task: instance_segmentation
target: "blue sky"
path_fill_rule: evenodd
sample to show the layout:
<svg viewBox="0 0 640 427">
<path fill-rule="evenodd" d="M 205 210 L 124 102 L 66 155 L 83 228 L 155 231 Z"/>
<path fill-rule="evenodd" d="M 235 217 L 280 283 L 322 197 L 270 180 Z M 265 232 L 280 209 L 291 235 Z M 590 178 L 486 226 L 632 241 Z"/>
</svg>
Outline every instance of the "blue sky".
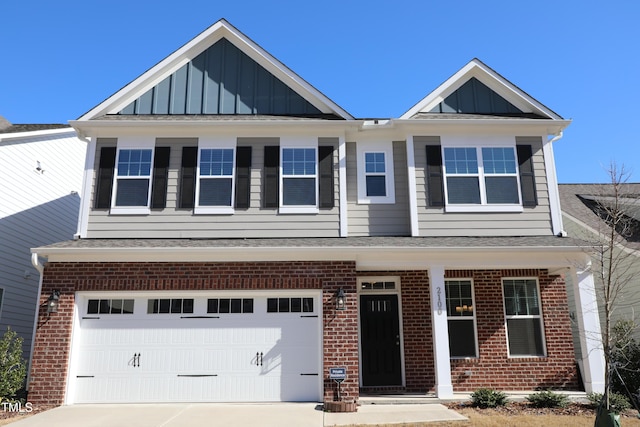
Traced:
<svg viewBox="0 0 640 427">
<path fill-rule="evenodd" d="M 510 0 L 460 1 L 393 1 L 327 0 L 320 2 L 274 0 L 244 1 L 185 0 L 178 2 L 142 0 L 78 1 L 11 0 L 4 2 L 0 19 L 0 114 L 13 123 L 63 123 L 79 117 L 218 20 L 223 17 L 355 117 L 398 117 L 473 58 L 478 58 L 558 114 L 574 121 L 554 148 L 560 183 L 606 182 L 608 165 L 614 161 L 632 171 L 631 181 L 640 182 L 640 122 L 638 115 L 640 54 L 640 3 L 636 0 L 543 0 L 524 2 Z"/>
</svg>

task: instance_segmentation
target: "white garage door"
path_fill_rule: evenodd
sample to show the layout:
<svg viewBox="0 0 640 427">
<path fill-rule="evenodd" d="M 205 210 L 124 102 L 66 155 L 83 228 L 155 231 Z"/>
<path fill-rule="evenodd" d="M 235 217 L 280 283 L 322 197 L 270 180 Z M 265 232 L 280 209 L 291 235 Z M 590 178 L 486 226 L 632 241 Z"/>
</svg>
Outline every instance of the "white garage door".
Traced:
<svg viewBox="0 0 640 427">
<path fill-rule="evenodd" d="M 275 293 L 258 295 L 234 294 L 192 294 L 184 292 L 178 295 L 150 294 L 143 296 L 84 294 L 78 295 L 78 327 L 74 333 L 69 403 L 191 402 L 321 401 L 321 374 L 320 305 L 319 293 Z"/>
</svg>

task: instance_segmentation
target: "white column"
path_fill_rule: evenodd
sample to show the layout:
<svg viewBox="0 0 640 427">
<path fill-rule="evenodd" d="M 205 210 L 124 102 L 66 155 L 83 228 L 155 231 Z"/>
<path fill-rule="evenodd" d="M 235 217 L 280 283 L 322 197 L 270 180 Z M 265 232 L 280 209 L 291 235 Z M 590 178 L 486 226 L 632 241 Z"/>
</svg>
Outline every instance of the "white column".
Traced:
<svg viewBox="0 0 640 427">
<path fill-rule="evenodd" d="M 415 169 L 414 140 L 412 135 L 408 135 L 406 139 L 407 170 L 408 176 L 409 199 L 411 234 L 413 238 L 419 236 L 419 225 L 417 209 L 417 187 Z"/>
<path fill-rule="evenodd" d="M 591 261 L 587 261 L 584 267 L 571 267 L 572 282 L 574 290 L 576 310 L 582 355 L 582 374 L 586 393 L 592 392 L 604 393 L 605 368 L 600 321 L 593 275 L 589 267 Z"/>
<path fill-rule="evenodd" d="M 436 266 L 431 266 L 429 270 L 429 275 L 431 299 L 432 326 L 435 374 L 436 384 L 435 388 L 437 397 L 442 398 L 453 398 L 453 390 L 451 378 L 450 355 L 449 348 L 447 316 L 444 273 L 445 273 L 444 266 L 438 265 Z"/>
<path fill-rule="evenodd" d="M 338 154 L 339 160 L 338 164 L 339 170 L 339 207 L 340 229 L 340 237 L 348 237 L 348 219 L 347 196 L 346 159 L 346 145 L 345 136 L 343 135 L 339 137 Z"/>
</svg>

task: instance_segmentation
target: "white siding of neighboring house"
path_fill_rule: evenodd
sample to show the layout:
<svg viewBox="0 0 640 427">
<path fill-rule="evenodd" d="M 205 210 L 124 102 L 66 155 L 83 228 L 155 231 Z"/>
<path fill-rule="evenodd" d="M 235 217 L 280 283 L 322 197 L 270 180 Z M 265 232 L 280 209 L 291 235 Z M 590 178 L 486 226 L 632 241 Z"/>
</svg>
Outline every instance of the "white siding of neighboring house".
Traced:
<svg viewBox="0 0 640 427">
<path fill-rule="evenodd" d="M 4 290 L 0 312 L 0 334 L 4 334 L 8 326 L 24 338 L 24 358 L 29 357 L 40 273 L 31 264 L 30 248 L 73 238 L 76 228 L 86 147 L 86 143 L 78 139 L 73 129 L 0 134 L 0 288 Z M 39 161 L 43 172 L 36 170 Z"/>
</svg>

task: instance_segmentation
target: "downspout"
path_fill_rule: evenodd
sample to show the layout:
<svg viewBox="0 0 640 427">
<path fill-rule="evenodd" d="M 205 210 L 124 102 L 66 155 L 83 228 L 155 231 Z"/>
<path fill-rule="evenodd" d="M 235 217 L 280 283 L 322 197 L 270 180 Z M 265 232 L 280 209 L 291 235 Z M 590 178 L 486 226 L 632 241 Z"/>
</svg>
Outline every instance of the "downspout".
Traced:
<svg viewBox="0 0 640 427">
<path fill-rule="evenodd" d="M 566 237 L 566 231 L 564 231 L 559 195 L 557 173 L 553 149 L 553 143 L 559 140 L 563 137 L 563 131 L 559 131 L 550 139 L 544 144 L 543 150 L 547 167 L 548 188 L 550 199 L 550 205 L 552 217 L 553 234 L 562 237 Z"/>
<path fill-rule="evenodd" d="M 39 282 L 38 286 L 36 307 L 33 326 L 31 342 L 31 348 L 28 367 L 26 383 L 26 389 L 28 393 L 30 383 L 31 371 L 33 355 L 38 322 L 39 316 L 40 304 L 40 300 L 43 282 L 44 270 L 44 265 L 40 263 L 39 257 L 37 253 L 32 253 L 31 258 L 31 262 L 34 267 L 39 273 Z"/>
</svg>

